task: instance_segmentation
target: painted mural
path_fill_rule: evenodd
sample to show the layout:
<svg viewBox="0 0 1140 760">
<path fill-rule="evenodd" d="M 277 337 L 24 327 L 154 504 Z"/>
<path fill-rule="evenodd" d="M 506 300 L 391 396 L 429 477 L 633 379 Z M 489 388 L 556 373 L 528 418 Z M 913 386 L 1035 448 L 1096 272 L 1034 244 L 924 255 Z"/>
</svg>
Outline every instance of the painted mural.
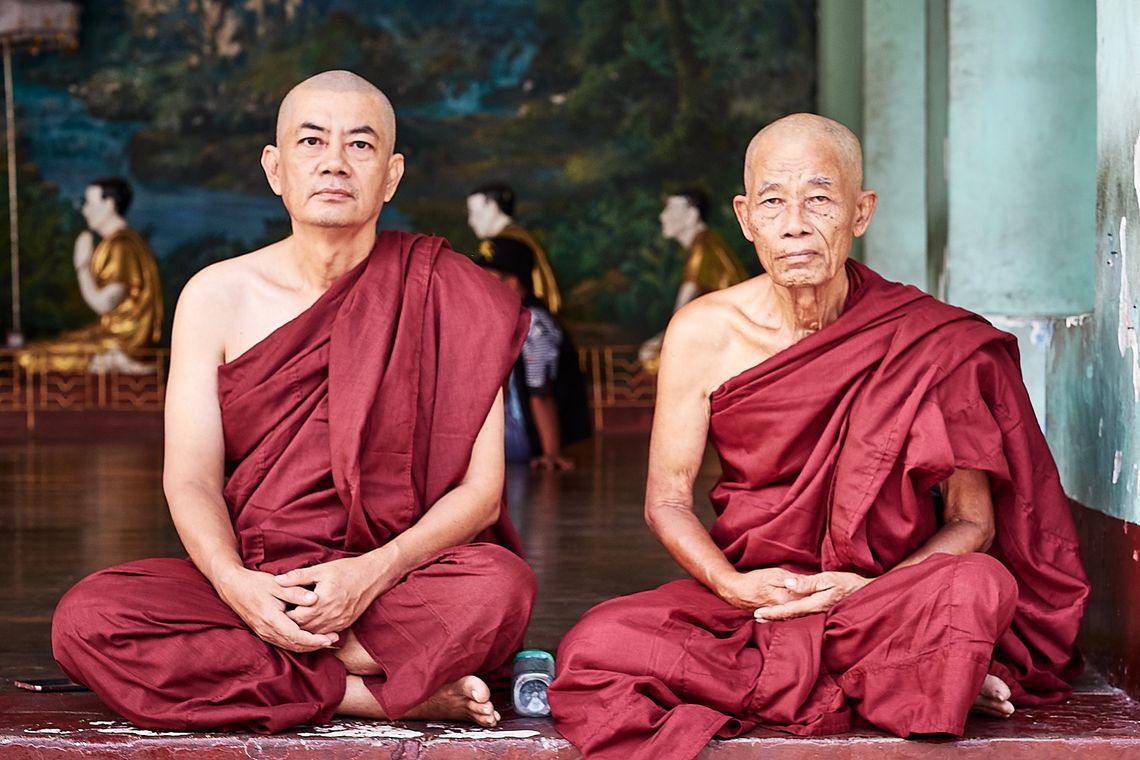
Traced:
<svg viewBox="0 0 1140 760">
<path fill-rule="evenodd" d="M 694 0 L 260 0 L 91 0 L 83 5 L 78 48 L 69 51 L 17 52 L 15 62 L 24 322 L 28 337 L 46 336 L 90 319 L 73 281 L 71 245 L 82 224 L 76 206 L 89 179 L 120 174 L 133 182 L 137 196 L 128 220 L 147 236 L 159 259 L 169 304 L 192 272 L 287 234 L 285 211 L 266 186 L 257 158 L 272 134 L 276 105 L 290 86 L 316 71 L 347 67 L 384 88 L 399 114 L 397 148 L 408 158 L 408 171 L 393 204 L 384 209 L 381 226 L 444 234 L 458 250 L 474 251 L 476 239 L 465 223 L 467 191 L 486 181 L 508 181 L 520 199 L 516 216 L 545 242 L 566 297 L 565 314 L 585 342 L 639 341 L 664 325 L 676 292 L 683 252 L 661 237 L 658 218 L 663 193 L 682 186 L 702 186 L 714 200 L 711 220 L 751 263 L 754 259 L 732 218 L 731 196 L 739 191 L 743 149 L 751 132 L 782 113 L 812 108 L 816 86 L 814 0 L 747 0 L 711 3 Z M 0 283 L 8 282 L 7 256 L 1 256 Z M 2 288 L 0 315 L 9 313 L 7 288 Z M 8 239 L 6 214 L 0 222 L 0 242 Z"/>
</svg>

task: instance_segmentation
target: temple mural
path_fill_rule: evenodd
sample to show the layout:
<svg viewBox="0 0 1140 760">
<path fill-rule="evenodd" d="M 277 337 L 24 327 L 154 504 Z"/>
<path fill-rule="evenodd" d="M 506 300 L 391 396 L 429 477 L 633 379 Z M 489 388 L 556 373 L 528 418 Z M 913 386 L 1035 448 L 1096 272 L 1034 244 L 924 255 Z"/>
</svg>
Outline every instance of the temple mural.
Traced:
<svg viewBox="0 0 1140 760">
<path fill-rule="evenodd" d="M 638 342 L 659 330 L 673 306 L 685 252 L 661 234 L 662 197 L 679 187 L 701 187 L 712 198 L 709 221 L 755 270 L 754 257 L 736 228 L 730 200 L 740 187 L 741 147 L 759 126 L 786 112 L 811 109 L 816 94 L 814 1 L 754 0 L 713 4 L 687 0 L 451 0 L 428 3 L 408 0 L 92 0 L 82 5 L 77 47 L 68 51 L 19 48 L 14 56 L 24 329 L 30 340 L 51 335 L 90 319 L 73 279 L 72 244 L 84 225 L 78 209 L 91 179 L 122 175 L 135 189 L 130 223 L 147 239 L 159 262 L 167 303 L 172 306 L 188 276 L 203 266 L 286 235 L 285 211 L 270 191 L 257 162 L 262 146 L 272 140 L 275 105 L 290 86 L 318 70 L 347 67 L 385 89 L 398 111 L 398 149 L 408 158 L 408 172 L 381 225 L 445 235 L 460 250 L 474 254 L 478 242 L 466 223 L 465 199 L 471 189 L 491 180 L 510 183 L 519 199 L 516 216 L 545 246 L 563 292 L 563 314 L 583 342 Z M 10 292 L 0 287 L 0 316 L 10 313 Z M 9 282 L 7 256 L 1 256 L 0 283 Z M 7 216 L 0 219 L 0 240 L 8 240 Z"/>
</svg>

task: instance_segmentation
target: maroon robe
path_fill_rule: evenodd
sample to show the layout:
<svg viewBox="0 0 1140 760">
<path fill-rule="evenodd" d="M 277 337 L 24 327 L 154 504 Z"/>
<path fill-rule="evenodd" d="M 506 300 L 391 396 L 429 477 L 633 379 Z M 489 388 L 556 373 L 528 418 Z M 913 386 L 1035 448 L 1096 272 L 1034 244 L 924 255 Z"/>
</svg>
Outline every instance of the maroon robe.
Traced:
<svg viewBox="0 0 1140 760">
<path fill-rule="evenodd" d="M 898 735 L 933 732 L 960 733 L 987 671 L 1010 684 L 1015 705 L 1040 704 L 1064 699 L 1082 666 L 1074 645 L 1088 590 L 1066 496 L 1020 377 L 1015 339 L 968 312 L 944 304 L 911 287 L 889 283 L 860 263 L 847 263 L 851 286 L 843 313 L 834 323 L 724 383 L 710 396 L 710 438 L 721 460 L 722 476 L 709 496 L 718 515 L 710 535 L 739 571 L 775 566 L 802 574 L 838 569 L 876 578 L 827 612 L 789 621 L 759 623 L 691 580 L 601 604 L 586 614 L 562 642 L 551 701 L 558 728 L 591 758 L 692 758 L 712 736 L 734 736 L 759 724 L 802 734 L 836 733 L 850 727 L 852 712 Z M 958 468 L 985 470 L 991 481 L 997 533 L 988 555 L 934 556 L 920 564 L 887 573 L 938 531 L 940 517 L 930 490 Z"/>
<path fill-rule="evenodd" d="M 465 474 L 476 437 L 526 335 L 527 316 L 514 295 L 472 263 L 447 249 L 440 239 L 385 231 L 367 260 L 337 281 L 313 306 L 218 371 L 228 479 L 224 492 L 245 566 L 272 574 L 367 552 L 409 528 Z M 141 726 L 169 728 L 241 727 L 271 733 L 301 722 L 328 721 L 343 697 L 347 672 L 331 651 L 296 654 L 267 644 L 252 633 L 188 560 L 156 559 L 129 563 L 88 576 L 61 599 L 52 624 L 55 657 L 70 676 L 90 686 L 108 705 Z M 389 717 L 398 717 L 459 676 L 499 670 L 522 642 L 534 594 L 533 574 L 517 554 L 519 543 L 504 509 L 498 524 L 478 543 L 447 550 L 419 566 L 374 601 L 351 628 L 383 673 L 364 680 Z"/>
</svg>

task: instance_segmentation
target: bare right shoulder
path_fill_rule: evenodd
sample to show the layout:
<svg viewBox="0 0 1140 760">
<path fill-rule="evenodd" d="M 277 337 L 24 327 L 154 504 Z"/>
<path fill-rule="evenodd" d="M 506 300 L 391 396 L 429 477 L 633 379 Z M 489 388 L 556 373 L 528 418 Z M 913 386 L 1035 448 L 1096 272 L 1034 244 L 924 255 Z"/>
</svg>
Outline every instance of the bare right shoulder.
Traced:
<svg viewBox="0 0 1140 760">
<path fill-rule="evenodd" d="M 200 357 L 209 357 L 218 364 L 224 363 L 230 338 L 242 318 L 250 292 L 256 289 L 256 284 L 265 277 L 265 261 L 270 247 L 212 264 L 199 271 L 187 282 L 179 296 L 175 312 L 172 336 L 172 350 L 174 354 L 191 353 Z"/>
</svg>

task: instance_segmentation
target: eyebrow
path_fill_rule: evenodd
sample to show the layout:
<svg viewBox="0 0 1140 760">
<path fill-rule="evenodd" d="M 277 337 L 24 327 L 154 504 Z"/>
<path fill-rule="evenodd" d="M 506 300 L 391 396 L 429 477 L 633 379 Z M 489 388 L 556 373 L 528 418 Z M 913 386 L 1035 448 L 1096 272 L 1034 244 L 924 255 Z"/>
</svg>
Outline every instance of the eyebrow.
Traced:
<svg viewBox="0 0 1140 760">
<path fill-rule="evenodd" d="M 366 134 L 379 139 L 379 135 L 375 129 L 367 125 L 363 125 L 350 129 L 347 133 L 352 135 L 359 134 Z M 312 130 L 324 133 L 331 131 L 327 128 L 311 122 L 303 122 L 298 129 L 303 130 Z"/>
<path fill-rule="evenodd" d="M 831 187 L 835 182 L 828 176 L 818 175 L 807 179 L 808 184 L 816 186 Z M 773 190 L 782 189 L 782 184 L 775 182 L 765 182 L 758 187 L 756 193 L 761 195 Z"/>
</svg>

